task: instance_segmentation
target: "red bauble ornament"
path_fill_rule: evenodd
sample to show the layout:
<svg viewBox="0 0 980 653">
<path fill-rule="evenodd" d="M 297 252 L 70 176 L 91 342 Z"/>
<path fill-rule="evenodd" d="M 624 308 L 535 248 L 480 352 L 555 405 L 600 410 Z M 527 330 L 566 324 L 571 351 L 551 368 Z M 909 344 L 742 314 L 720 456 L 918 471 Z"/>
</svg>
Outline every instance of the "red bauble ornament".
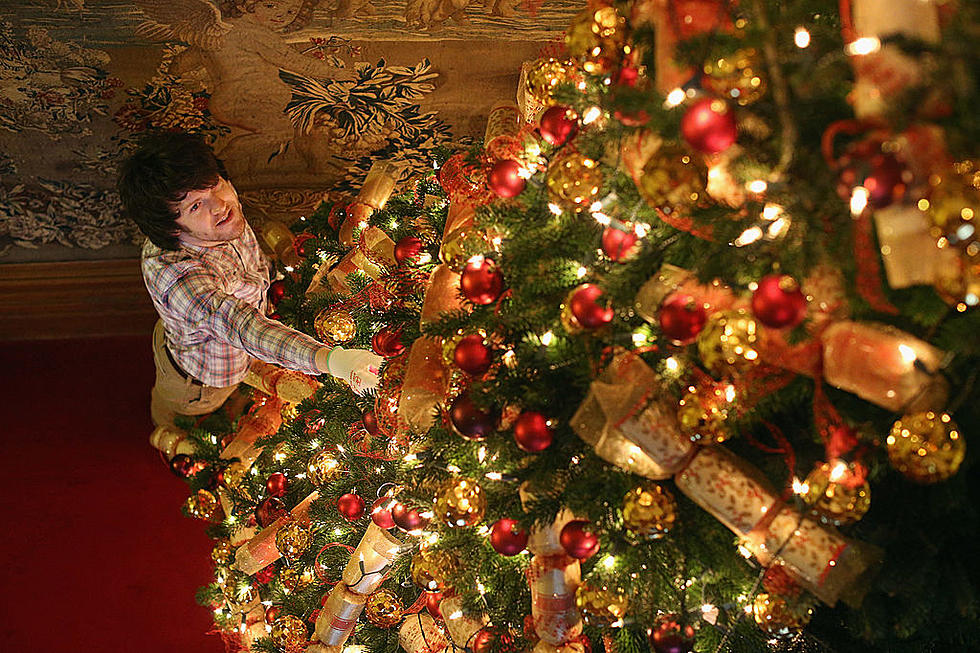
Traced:
<svg viewBox="0 0 980 653">
<path fill-rule="evenodd" d="M 602 250 L 611 260 L 618 262 L 623 261 L 635 252 L 638 237 L 630 224 L 630 229 L 627 231 L 615 227 L 609 226 L 604 229 L 601 240 Z"/>
<path fill-rule="evenodd" d="M 169 462 L 170 470 L 177 476 L 181 478 L 187 478 L 193 474 L 196 464 L 194 459 L 190 456 L 186 454 L 176 454 Z"/>
<path fill-rule="evenodd" d="M 402 331 L 401 327 L 396 327 L 386 326 L 373 335 L 371 342 L 372 351 L 378 355 L 387 358 L 397 356 L 403 352 L 405 347 L 401 340 Z"/>
<path fill-rule="evenodd" d="M 359 519 L 363 516 L 365 509 L 365 502 L 360 496 L 351 493 L 347 493 L 338 498 L 337 505 L 338 510 L 343 517 L 349 521 L 355 521 Z"/>
<path fill-rule="evenodd" d="M 662 333 L 672 342 L 677 345 L 686 345 L 693 342 L 706 324 L 707 318 L 707 313 L 703 305 L 699 303 L 690 295 L 678 293 L 670 296 L 662 303 L 658 311 L 658 320 Z"/>
<path fill-rule="evenodd" d="M 467 374 L 477 376 L 484 374 L 490 368 L 492 361 L 492 350 L 486 343 L 483 336 L 478 334 L 470 334 L 461 338 L 454 349 L 453 358 L 454 364 Z"/>
<path fill-rule="evenodd" d="M 399 529 L 405 532 L 417 532 L 422 530 L 429 524 L 430 519 L 422 516 L 420 511 L 416 508 L 410 508 L 399 502 L 395 502 L 391 509 L 391 516 L 394 523 Z"/>
<path fill-rule="evenodd" d="M 876 209 L 885 208 L 902 197 L 907 187 L 906 179 L 910 174 L 905 166 L 892 154 L 879 154 L 872 157 L 870 163 L 870 172 L 861 184 L 869 191 L 869 203 Z"/>
<path fill-rule="evenodd" d="M 489 626 L 483 628 L 473 636 L 471 648 L 474 653 L 489 653 L 492 651 L 499 653 L 515 653 L 519 650 L 516 645 L 512 634 L 502 629 Z"/>
<path fill-rule="evenodd" d="M 371 511 L 371 518 L 374 523 L 381 528 L 386 529 L 390 529 L 396 525 L 392 517 L 391 510 L 395 502 L 391 497 L 386 496 L 382 496 L 373 503 Z"/>
<path fill-rule="evenodd" d="M 737 137 L 737 128 L 734 113 L 723 100 L 707 98 L 698 101 L 691 105 L 682 118 L 680 126 L 682 136 L 690 146 L 699 151 L 709 154 L 715 154 L 724 151 L 734 143 Z"/>
<path fill-rule="evenodd" d="M 375 411 L 373 409 L 369 409 L 362 414 L 361 420 L 364 427 L 370 435 L 375 436 L 379 434 L 380 430 Z"/>
<path fill-rule="evenodd" d="M 487 185 L 498 197 L 509 198 L 519 195 L 526 188 L 526 180 L 520 176 L 521 166 L 519 162 L 509 159 L 502 159 L 492 165 L 487 175 Z"/>
<path fill-rule="evenodd" d="M 418 237 L 408 236 L 399 240 L 394 247 L 394 256 L 396 261 L 400 266 L 405 260 L 414 261 L 419 255 L 423 249 L 423 243 Z"/>
<path fill-rule="evenodd" d="M 804 319 L 806 312 L 806 299 L 797 281 L 788 275 L 778 274 L 765 275 L 760 281 L 751 298 L 751 306 L 754 316 L 765 326 L 776 329 L 798 325 Z"/>
<path fill-rule="evenodd" d="M 275 576 L 277 572 L 276 568 L 274 564 L 270 564 L 258 571 L 255 575 L 256 580 L 264 584 L 270 582 Z"/>
<path fill-rule="evenodd" d="M 689 653 L 693 650 L 694 630 L 691 625 L 685 625 L 680 622 L 678 615 L 672 614 L 665 614 L 657 617 L 654 627 L 649 631 L 649 643 L 655 653 Z"/>
<path fill-rule="evenodd" d="M 505 518 L 497 521 L 491 526 L 490 541 L 491 545 L 494 550 L 501 555 L 506 556 L 512 556 L 521 552 L 526 548 L 528 540 L 528 533 L 524 530 L 519 529 L 517 521 L 509 518 Z"/>
<path fill-rule="evenodd" d="M 277 497 L 269 497 L 262 502 L 256 507 L 255 514 L 256 521 L 260 527 L 264 528 L 283 516 L 288 512 L 282 500 Z"/>
<path fill-rule="evenodd" d="M 600 546 L 599 537 L 591 530 L 592 524 L 585 520 L 572 520 L 565 525 L 560 532 L 559 541 L 562 547 L 569 556 L 584 560 L 596 554 Z"/>
<path fill-rule="evenodd" d="M 285 296 L 286 292 L 286 287 L 285 280 L 279 278 L 278 280 L 272 281 L 267 291 L 267 296 L 269 303 L 273 306 L 277 306 Z"/>
<path fill-rule="evenodd" d="M 551 145 L 560 146 L 569 141 L 576 134 L 578 127 L 578 115 L 568 107 L 560 105 L 556 105 L 547 109 L 541 116 L 539 123 L 539 131 L 543 139 Z"/>
<path fill-rule="evenodd" d="M 541 452 L 553 443 L 553 433 L 547 422 L 545 416 L 537 412 L 528 411 L 520 414 L 513 426 L 514 437 L 517 444 L 522 450 L 533 453 Z"/>
<path fill-rule="evenodd" d="M 431 591 L 425 591 L 425 604 L 427 612 L 436 620 L 442 620 L 443 616 L 439 606 L 444 597 L 443 592 Z"/>
<path fill-rule="evenodd" d="M 284 474 L 280 472 L 275 472 L 268 477 L 266 483 L 267 490 L 270 497 L 283 497 L 286 493 L 288 486 L 288 480 Z"/>
<path fill-rule="evenodd" d="M 276 620 L 281 614 L 281 608 L 278 606 L 271 606 L 266 609 L 264 618 L 267 624 L 273 624 Z"/>
<path fill-rule="evenodd" d="M 572 314 L 583 328 L 590 329 L 598 328 L 610 322 L 614 316 L 614 312 L 612 308 L 602 306 L 598 302 L 603 295 L 602 290 L 593 284 L 584 284 L 573 292 L 570 301 L 570 309 Z"/>
<path fill-rule="evenodd" d="M 313 234 L 305 233 L 301 233 L 294 238 L 293 245 L 296 252 L 299 256 L 303 258 L 307 257 L 308 253 L 307 241 L 308 241 L 314 238 Z"/>
<path fill-rule="evenodd" d="M 500 416 L 499 411 L 493 408 L 485 409 L 477 407 L 473 402 L 468 392 L 464 391 L 453 400 L 450 406 L 449 413 L 450 421 L 457 432 L 466 439 L 476 441 L 483 440 L 490 434 L 496 430 Z"/>
<path fill-rule="evenodd" d="M 487 305 L 493 303 L 502 293 L 504 286 L 504 278 L 494 260 L 477 255 L 468 261 L 461 274 L 460 281 L 460 289 L 467 300 L 479 305 Z"/>
</svg>

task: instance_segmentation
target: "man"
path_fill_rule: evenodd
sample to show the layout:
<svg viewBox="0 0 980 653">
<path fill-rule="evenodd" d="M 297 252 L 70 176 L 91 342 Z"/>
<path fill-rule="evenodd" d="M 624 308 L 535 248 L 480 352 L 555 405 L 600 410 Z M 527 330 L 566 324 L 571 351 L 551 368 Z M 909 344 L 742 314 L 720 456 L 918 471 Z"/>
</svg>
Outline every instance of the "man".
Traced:
<svg viewBox="0 0 980 653">
<path fill-rule="evenodd" d="M 356 392 L 376 386 L 380 358 L 367 351 L 332 348 L 265 316 L 266 292 L 270 284 L 269 265 L 243 215 L 241 204 L 222 164 L 201 137 L 188 134 L 151 135 L 121 166 L 118 187 L 125 211 L 147 237 L 142 252 L 142 272 L 148 291 L 160 318 L 154 330 L 153 343 L 156 379 L 151 395 L 151 415 L 155 424 L 172 424 L 175 414 L 200 415 L 218 409 L 243 379 L 253 358 L 312 375 L 327 373 L 348 381 Z"/>
</svg>

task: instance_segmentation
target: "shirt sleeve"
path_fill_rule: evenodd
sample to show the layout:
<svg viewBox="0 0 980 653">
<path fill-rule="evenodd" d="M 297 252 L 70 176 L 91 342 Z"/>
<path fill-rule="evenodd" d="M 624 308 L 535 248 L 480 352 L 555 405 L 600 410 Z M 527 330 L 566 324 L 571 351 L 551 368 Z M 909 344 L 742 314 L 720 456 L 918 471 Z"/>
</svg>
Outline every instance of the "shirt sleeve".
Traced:
<svg viewBox="0 0 980 653">
<path fill-rule="evenodd" d="M 173 310 L 186 316 L 188 322 L 207 332 L 216 339 L 243 350 L 258 359 L 311 375 L 320 375 L 315 363 L 315 352 L 324 345 L 311 337 L 266 317 L 257 309 L 241 299 L 222 291 L 218 279 L 205 268 L 195 266 L 182 273 L 168 292 L 168 302 Z"/>
</svg>

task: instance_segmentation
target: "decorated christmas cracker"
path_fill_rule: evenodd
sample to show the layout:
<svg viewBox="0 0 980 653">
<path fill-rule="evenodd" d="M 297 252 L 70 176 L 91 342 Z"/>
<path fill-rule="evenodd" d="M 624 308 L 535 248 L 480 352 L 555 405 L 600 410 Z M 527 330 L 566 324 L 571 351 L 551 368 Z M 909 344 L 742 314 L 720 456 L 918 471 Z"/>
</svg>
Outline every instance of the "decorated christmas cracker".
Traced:
<svg viewBox="0 0 980 653">
<path fill-rule="evenodd" d="M 236 551 L 235 561 L 232 567 L 248 575 L 253 575 L 282 556 L 276 545 L 276 535 L 281 527 L 289 521 L 304 520 L 308 517 L 310 506 L 318 497 L 318 491 L 314 491 L 292 509 L 290 513 L 281 517 L 265 528 Z"/>
<path fill-rule="evenodd" d="M 436 405 L 445 400 L 446 373 L 442 361 L 442 347 L 437 339 L 430 337 L 419 337 L 411 346 L 399 406 L 399 415 L 413 428 L 424 431 L 434 423 Z"/>
<path fill-rule="evenodd" d="M 399 540 L 382 528 L 371 522 L 343 571 L 342 579 L 352 592 L 365 595 L 373 593 L 383 582 L 402 544 Z"/>
<path fill-rule="evenodd" d="M 455 596 L 443 599 L 440 603 L 439 609 L 443 616 L 450 640 L 455 648 L 470 650 L 472 646 L 474 637 L 489 621 L 486 615 L 482 614 L 475 617 L 473 615 L 464 613 L 462 606 L 463 599 L 459 594 Z"/>
<path fill-rule="evenodd" d="M 265 607 L 260 604 L 248 612 L 245 616 L 239 629 L 242 645 L 246 651 L 250 650 L 253 643 L 262 638 L 268 637 L 269 633 L 265 620 Z"/>
<path fill-rule="evenodd" d="M 533 60 L 522 62 L 518 83 L 516 99 L 521 119 L 526 123 L 531 124 L 536 124 L 549 105 L 546 104 L 530 90 L 528 79 L 529 72 L 536 68 L 541 61 Z"/>
<path fill-rule="evenodd" d="M 877 210 L 873 213 L 883 263 L 889 286 L 898 289 L 920 284 L 932 285 L 941 279 L 944 271 L 956 265 L 956 252 L 951 248 L 939 248 L 936 236 L 931 234 L 932 223 L 927 215 L 914 206 L 896 205 Z"/>
<path fill-rule="evenodd" d="M 582 642 L 580 637 L 570 642 L 564 643 L 556 646 L 540 640 L 532 650 L 532 653 L 591 653 L 591 647 Z"/>
<path fill-rule="evenodd" d="M 894 328 L 878 324 L 841 321 L 831 325 L 822 333 L 824 378 L 830 385 L 853 393 L 875 404 L 892 411 L 914 412 L 944 405 L 948 392 L 948 385 L 938 372 L 944 355 L 940 350 L 913 336 Z"/>
<path fill-rule="evenodd" d="M 576 638 L 582 631 L 582 620 L 575 603 L 575 593 L 581 582 L 581 573 L 579 561 L 564 554 L 546 556 L 536 555 L 532 558 L 527 572 L 531 593 L 531 612 L 535 631 L 542 641 L 556 646 Z"/>
<path fill-rule="evenodd" d="M 520 151 L 520 142 L 519 135 L 521 124 L 520 112 L 517 106 L 508 102 L 506 103 L 499 103 L 490 109 L 484 140 L 484 149 L 488 157 L 492 160 L 514 158 Z"/>
<path fill-rule="evenodd" d="M 424 612 L 407 615 L 399 630 L 398 637 L 399 646 L 408 653 L 439 653 L 447 648 L 449 644 L 432 617 Z"/>
<path fill-rule="evenodd" d="M 355 200 L 345 210 L 345 218 L 339 229 L 338 240 L 344 247 L 352 247 L 355 243 L 353 235 L 358 226 L 366 226 L 369 219 L 374 211 L 383 209 L 396 186 L 398 173 L 395 165 L 389 162 L 379 160 L 373 163 Z"/>
<path fill-rule="evenodd" d="M 294 235 L 286 225 L 275 220 L 267 220 L 258 227 L 259 236 L 260 240 L 275 257 L 287 267 L 296 267 L 300 262 L 300 258 L 293 245 Z"/>
<path fill-rule="evenodd" d="M 269 397 L 264 404 L 252 413 L 241 418 L 238 425 L 238 429 L 235 436 L 220 454 L 223 459 L 233 459 L 238 458 L 247 467 L 257 458 L 262 448 L 255 446 L 255 442 L 261 437 L 275 433 L 281 425 L 282 421 L 281 411 L 283 405 L 282 401 L 275 397 Z"/>
<path fill-rule="evenodd" d="M 328 647 L 341 646 L 346 642 L 357 623 L 358 618 L 366 603 L 367 596 L 353 592 L 341 581 L 330 592 L 317 618 L 315 625 L 314 638 Z"/>
<path fill-rule="evenodd" d="M 258 529 L 252 526 L 240 526 L 237 528 L 233 529 L 229 536 L 229 543 L 233 546 L 240 546 L 253 538 L 257 534 Z M 214 492 L 218 499 L 225 516 L 234 514 L 234 503 L 227 489 L 219 486 Z"/>
<path fill-rule="evenodd" d="M 163 453 L 168 460 L 179 454 L 185 454 L 190 455 L 194 453 L 195 448 L 191 442 L 187 441 L 187 432 L 170 425 L 162 425 L 156 427 L 151 433 L 149 439 L 151 445 Z"/>
<path fill-rule="evenodd" d="M 243 382 L 267 394 L 276 396 L 286 403 L 298 403 L 311 396 L 320 387 L 320 383 L 314 378 L 300 372 L 289 370 L 255 359 L 250 366 Z"/>
</svg>

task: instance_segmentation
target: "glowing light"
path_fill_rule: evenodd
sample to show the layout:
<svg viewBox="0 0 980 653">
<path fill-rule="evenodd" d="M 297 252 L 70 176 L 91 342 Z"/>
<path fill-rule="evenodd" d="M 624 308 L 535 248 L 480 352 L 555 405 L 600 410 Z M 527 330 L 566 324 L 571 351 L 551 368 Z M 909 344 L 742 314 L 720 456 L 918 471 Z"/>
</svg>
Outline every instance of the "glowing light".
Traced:
<svg viewBox="0 0 980 653">
<path fill-rule="evenodd" d="M 616 562 L 616 557 L 608 555 L 602 560 L 601 564 L 607 569 L 611 569 L 615 566 Z"/>
<path fill-rule="evenodd" d="M 432 262 L 432 255 L 427 252 L 420 254 L 418 259 L 418 263 L 423 265 Z"/>
<path fill-rule="evenodd" d="M 904 362 L 910 365 L 914 363 L 917 357 L 915 350 L 911 347 L 907 345 L 903 344 L 899 344 L 898 348 L 901 356 Z"/>
<path fill-rule="evenodd" d="M 669 371 L 673 372 L 677 372 L 680 368 L 680 363 L 676 358 L 672 357 L 668 357 L 665 361 L 665 366 Z"/>
<path fill-rule="evenodd" d="M 482 596 L 486 594 L 486 589 L 482 582 L 478 581 L 477 580 L 476 586 L 479 593 Z"/>
<path fill-rule="evenodd" d="M 848 54 L 852 55 L 861 56 L 870 54 L 879 50 L 881 46 L 880 40 L 876 37 L 862 37 L 848 44 L 845 49 Z"/>
<path fill-rule="evenodd" d="M 794 34 L 794 42 L 797 47 L 802 49 L 809 46 L 811 39 L 810 33 L 803 27 L 797 27 Z"/>
<path fill-rule="evenodd" d="M 554 203 L 549 203 L 548 206 L 549 209 L 554 215 L 559 216 L 563 213 L 561 207 Z"/>
<path fill-rule="evenodd" d="M 665 104 L 668 108 L 676 107 L 684 101 L 686 97 L 685 91 L 681 88 L 676 88 L 667 93 Z"/>
<path fill-rule="evenodd" d="M 497 481 L 502 480 L 502 475 L 498 472 L 489 472 L 485 474 L 486 479 Z"/>
<path fill-rule="evenodd" d="M 715 606 L 709 603 L 704 603 L 706 604 L 702 604 L 701 608 L 700 608 L 702 613 L 706 614 L 714 610 Z"/>
<path fill-rule="evenodd" d="M 642 333 L 633 333 L 631 337 L 634 345 L 639 347 L 646 343 L 646 336 Z"/>
<path fill-rule="evenodd" d="M 480 463 L 483 463 L 486 457 L 487 451 L 486 447 L 485 446 L 481 446 L 478 451 L 478 459 Z"/>
<path fill-rule="evenodd" d="M 833 482 L 837 482 L 843 479 L 847 473 L 848 469 L 847 464 L 842 461 L 837 461 L 830 472 L 829 480 Z"/>
<path fill-rule="evenodd" d="M 425 536 L 426 542 L 430 545 L 436 544 L 440 539 L 438 533 L 430 533 Z"/>
<path fill-rule="evenodd" d="M 449 465 L 448 465 L 446 469 L 451 473 L 458 474 L 461 470 L 458 466 L 451 464 Z"/>
<path fill-rule="evenodd" d="M 520 166 L 517 172 L 518 177 L 524 179 L 528 179 L 533 175 L 533 171 L 526 167 Z"/>
<path fill-rule="evenodd" d="M 611 222 L 611 218 L 605 214 L 600 212 L 593 212 L 592 217 L 600 224 L 604 226 L 608 226 Z"/>
<path fill-rule="evenodd" d="M 651 228 L 649 224 L 643 223 L 637 223 L 634 227 L 634 231 L 639 238 L 644 238 L 649 232 Z"/>
<path fill-rule="evenodd" d="M 583 114 L 582 120 L 583 124 L 587 125 L 595 121 L 600 117 L 602 113 L 601 109 L 597 106 L 592 106 L 585 110 Z"/>
<path fill-rule="evenodd" d="M 554 335 L 552 331 L 545 332 L 547 333 L 542 334 L 540 338 L 541 342 L 544 346 L 549 346 L 552 342 L 554 338 Z"/>
<path fill-rule="evenodd" d="M 754 180 L 747 183 L 746 187 L 750 192 L 757 193 L 762 193 L 766 191 L 768 187 L 768 183 L 763 180 Z"/>
<path fill-rule="evenodd" d="M 742 247 L 760 240 L 763 236 L 763 232 L 761 228 L 757 226 L 754 226 L 747 229 L 734 241 L 734 245 L 738 247 Z"/>
<path fill-rule="evenodd" d="M 595 201 L 590 205 L 589 210 L 592 212 L 597 212 L 602 210 L 603 206 L 602 202 L 600 201 Z"/>
<path fill-rule="evenodd" d="M 770 221 L 774 220 L 780 216 L 783 212 L 783 206 L 770 203 L 765 205 L 762 214 L 763 219 Z"/>
<path fill-rule="evenodd" d="M 865 188 L 861 186 L 857 186 L 852 191 L 850 202 L 850 211 L 853 216 L 858 216 L 863 213 L 867 206 L 870 195 L 869 191 Z"/>
<path fill-rule="evenodd" d="M 294 267 L 292 266 L 287 265 L 286 267 L 285 265 L 285 270 L 290 273 L 294 271 Z"/>
<path fill-rule="evenodd" d="M 404 456 L 403 461 L 409 463 L 413 463 L 417 461 L 418 459 L 417 455 L 413 453 L 411 453 Z"/>
<path fill-rule="evenodd" d="M 779 237 L 785 234 L 789 227 L 790 221 L 785 218 L 779 218 L 770 224 L 766 231 L 767 238 L 774 239 Z"/>
<path fill-rule="evenodd" d="M 734 385 L 727 385 L 724 390 L 724 395 L 727 402 L 733 402 L 736 396 L 736 391 Z"/>
<path fill-rule="evenodd" d="M 586 276 L 587 272 L 588 272 L 587 268 L 583 266 L 579 266 L 576 271 L 576 276 L 580 279 Z"/>
<path fill-rule="evenodd" d="M 795 477 L 794 476 L 792 483 L 792 488 L 794 493 L 801 496 L 807 494 L 809 490 L 808 484 Z"/>
</svg>

